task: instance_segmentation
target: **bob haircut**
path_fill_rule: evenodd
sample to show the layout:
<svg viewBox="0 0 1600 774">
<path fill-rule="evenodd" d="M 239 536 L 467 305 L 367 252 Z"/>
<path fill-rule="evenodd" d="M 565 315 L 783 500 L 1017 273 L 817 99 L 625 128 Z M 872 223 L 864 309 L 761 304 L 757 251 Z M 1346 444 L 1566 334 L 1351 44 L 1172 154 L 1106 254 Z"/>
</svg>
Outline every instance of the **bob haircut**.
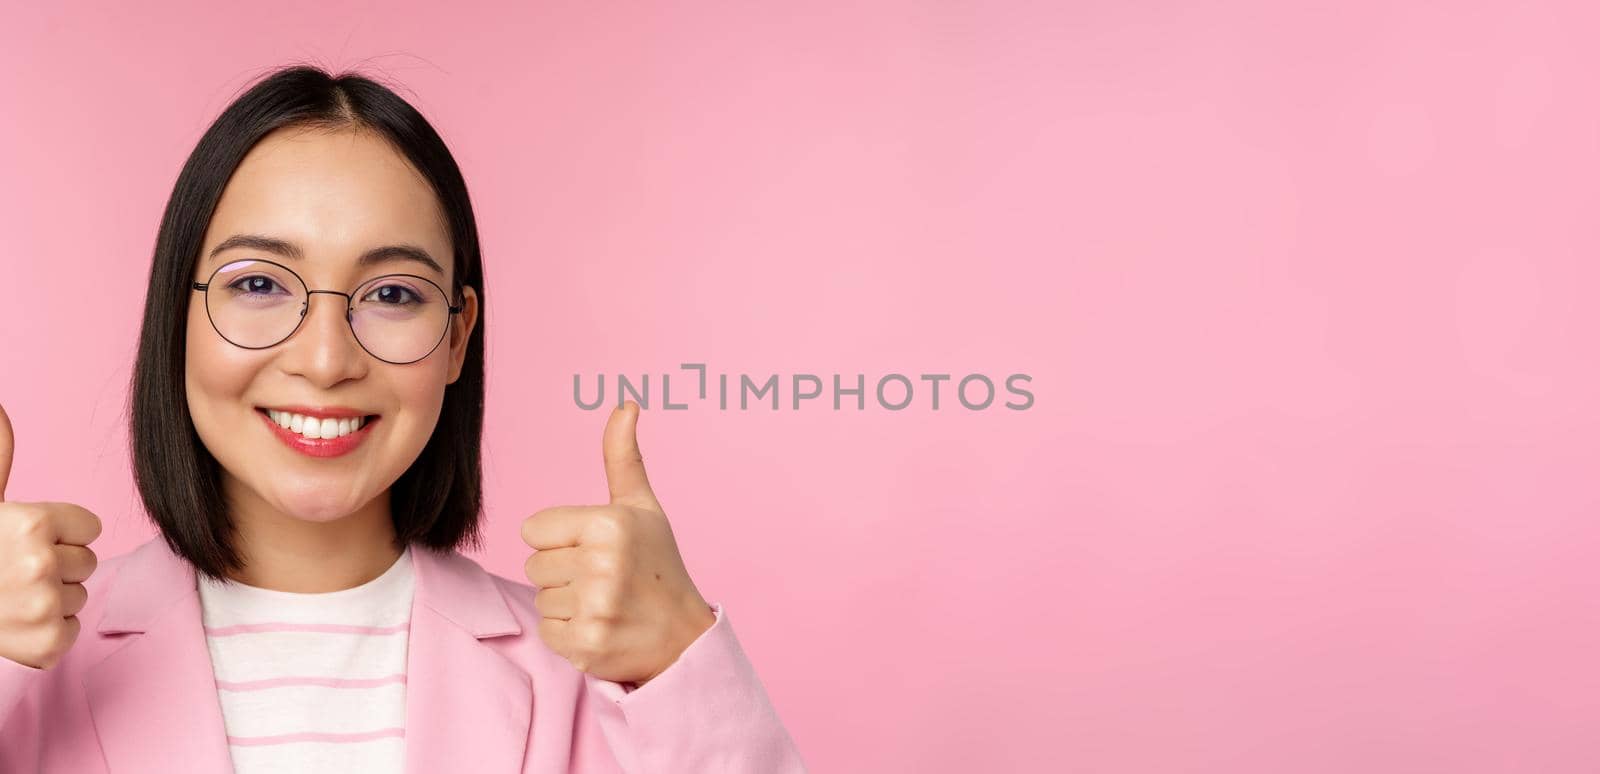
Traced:
<svg viewBox="0 0 1600 774">
<path fill-rule="evenodd" d="M 221 489 L 221 465 L 203 444 L 192 423 L 185 390 L 186 318 L 194 295 L 190 289 L 203 238 L 227 182 L 250 149 L 270 133 L 283 127 L 374 132 L 384 138 L 430 182 L 445 216 L 453 246 L 452 304 L 461 302 L 463 285 L 475 288 L 479 302 L 478 322 L 470 333 L 461 374 L 445 391 L 440 419 L 420 455 L 390 488 L 397 548 L 415 543 L 439 550 L 481 546 L 481 442 L 484 407 L 484 295 L 479 241 L 473 211 L 462 173 L 441 138 L 417 110 L 385 86 L 352 71 L 335 76 L 318 67 L 298 63 L 272 72 L 227 107 L 205 132 L 183 166 L 164 211 L 153 256 L 136 362 L 131 381 L 130 446 L 136 483 L 145 508 L 169 546 L 199 572 L 217 579 L 242 566 L 235 528 Z"/>
</svg>

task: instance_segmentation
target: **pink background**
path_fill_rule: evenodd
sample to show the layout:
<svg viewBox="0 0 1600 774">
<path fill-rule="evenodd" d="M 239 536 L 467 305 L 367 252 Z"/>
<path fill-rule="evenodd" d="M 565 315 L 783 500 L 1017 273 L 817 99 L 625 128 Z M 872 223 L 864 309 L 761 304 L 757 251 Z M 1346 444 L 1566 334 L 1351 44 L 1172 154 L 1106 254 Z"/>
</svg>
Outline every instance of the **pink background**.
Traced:
<svg viewBox="0 0 1600 774">
<path fill-rule="evenodd" d="M 11 2 L 0 27 L 0 332 L 0 394 L 19 435 L 11 499 L 76 501 L 106 518 L 102 557 L 149 538 L 128 471 L 123 408 L 155 229 L 178 168 L 208 122 L 265 68 L 301 58 L 400 80 L 457 154 L 477 205 L 489 281 L 490 390 L 486 452 L 491 571 L 521 577 L 520 519 L 543 506 L 604 501 L 599 439 L 605 416 L 572 405 L 572 374 L 664 372 L 700 360 L 715 373 L 1032 374 L 1032 410 L 912 409 L 646 412 L 640 442 L 697 585 L 722 604 L 814 771 L 1591 772 L 1600 753 L 1600 575 L 1596 219 L 1599 120 L 1593 12 L 1523 3 L 961 3 L 419 5 L 401 12 L 364 3 L 171 4 L 161 11 Z"/>
</svg>

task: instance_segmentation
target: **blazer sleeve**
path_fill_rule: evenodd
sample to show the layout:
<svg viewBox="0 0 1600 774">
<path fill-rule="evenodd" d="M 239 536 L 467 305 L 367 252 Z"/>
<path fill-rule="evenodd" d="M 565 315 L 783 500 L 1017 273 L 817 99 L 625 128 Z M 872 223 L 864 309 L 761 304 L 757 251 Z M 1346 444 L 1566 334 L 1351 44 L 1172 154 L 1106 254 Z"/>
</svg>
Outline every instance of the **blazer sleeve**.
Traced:
<svg viewBox="0 0 1600 774">
<path fill-rule="evenodd" d="M 577 721 L 581 724 L 596 723 L 617 764 L 628 774 L 670 774 L 678 772 L 744 772 L 786 774 L 806 774 L 805 764 L 764 689 L 753 666 L 742 649 L 720 604 L 711 604 L 717 620 L 681 653 L 676 662 L 642 686 L 613 682 L 584 673 L 589 711 Z"/>
</svg>

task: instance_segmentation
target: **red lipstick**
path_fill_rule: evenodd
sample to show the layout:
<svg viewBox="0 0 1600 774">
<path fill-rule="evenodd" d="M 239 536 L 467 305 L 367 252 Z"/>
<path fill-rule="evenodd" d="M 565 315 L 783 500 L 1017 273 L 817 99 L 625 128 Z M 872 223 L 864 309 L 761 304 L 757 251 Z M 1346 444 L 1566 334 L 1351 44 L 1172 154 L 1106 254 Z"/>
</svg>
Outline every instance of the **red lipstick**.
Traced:
<svg viewBox="0 0 1600 774">
<path fill-rule="evenodd" d="M 376 415 L 364 415 L 359 412 L 340 413 L 344 409 L 311 409 L 307 407 L 286 407 L 281 410 L 321 418 L 344 418 L 367 417 L 360 428 L 345 435 L 334 438 L 309 439 L 302 434 L 281 426 L 263 409 L 258 408 L 256 412 L 274 435 L 288 447 L 307 456 L 323 458 L 339 456 L 353 451 L 369 436 L 372 427 L 381 419 Z"/>
</svg>

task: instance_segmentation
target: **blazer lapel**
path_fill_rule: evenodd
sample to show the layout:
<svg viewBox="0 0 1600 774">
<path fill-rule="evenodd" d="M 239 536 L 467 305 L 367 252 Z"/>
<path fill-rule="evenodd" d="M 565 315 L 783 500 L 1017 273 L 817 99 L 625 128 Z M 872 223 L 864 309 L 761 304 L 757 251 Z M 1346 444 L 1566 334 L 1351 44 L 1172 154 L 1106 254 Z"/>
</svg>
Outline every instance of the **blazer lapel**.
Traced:
<svg viewBox="0 0 1600 774">
<path fill-rule="evenodd" d="M 96 627 L 99 634 L 133 633 L 132 641 L 84 671 L 83 683 L 92 721 L 110 771 L 131 774 L 169 773 L 182 762 L 184 769 L 206 772 L 233 770 L 210 658 L 203 629 L 194 570 L 158 537 L 139 547 L 125 559 L 107 596 L 105 612 Z"/>
<path fill-rule="evenodd" d="M 443 771 L 515 772 L 522 771 L 533 710 L 533 694 L 529 675 L 480 639 L 520 634 L 522 630 L 492 577 L 477 564 L 456 552 L 436 552 L 418 545 L 412 551 L 416 582 L 408 642 L 406 706 L 406 774 L 420 774 Z"/>
</svg>

